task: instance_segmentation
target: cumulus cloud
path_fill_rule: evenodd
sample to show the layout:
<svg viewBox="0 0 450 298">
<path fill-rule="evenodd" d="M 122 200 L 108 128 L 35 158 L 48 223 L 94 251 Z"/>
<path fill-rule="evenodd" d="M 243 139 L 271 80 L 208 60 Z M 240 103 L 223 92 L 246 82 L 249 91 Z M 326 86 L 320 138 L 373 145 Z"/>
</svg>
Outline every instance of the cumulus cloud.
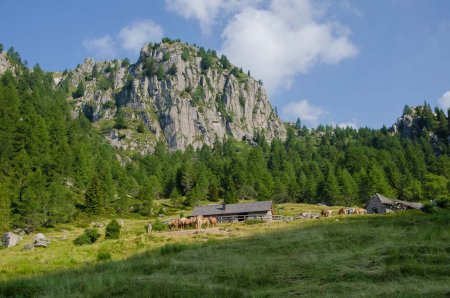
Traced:
<svg viewBox="0 0 450 298">
<path fill-rule="evenodd" d="M 308 102 L 309 101 L 305 99 L 297 102 L 291 102 L 283 107 L 283 116 L 287 119 L 293 121 L 299 118 L 303 121 L 305 121 L 313 125 L 316 125 L 321 117 L 328 113 L 321 108 L 313 105 Z"/>
<path fill-rule="evenodd" d="M 211 27 L 219 16 L 227 15 L 240 10 L 245 7 L 258 4 L 262 0 L 189 0 L 165 0 L 168 9 L 180 15 L 186 19 L 193 19 L 199 22 L 203 34 L 209 34 L 211 31 Z"/>
<path fill-rule="evenodd" d="M 110 58 L 115 56 L 116 54 L 115 47 L 115 43 L 113 39 L 111 36 L 107 35 L 102 37 L 92 39 L 88 39 L 83 41 L 83 47 L 87 49 L 90 53 L 97 57 L 104 58 Z"/>
<path fill-rule="evenodd" d="M 225 53 L 233 63 L 250 70 L 257 79 L 261 78 L 271 95 L 279 88 L 289 88 L 295 75 L 299 73 L 306 73 L 318 63 L 336 64 L 342 60 L 357 55 L 357 47 L 349 40 L 350 30 L 339 23 L 325 23 L 320 21 L 323 17 L 324 11 L 314 7 L 311 0 L 272 0 L 268 8 L 247 7 L 236 14 L 227 25 L 222 34 L 223 43 L 220 51 Z"/>
<path fill-rule="evenodd" d="M 142 47 L 145 43 L 159 41 L 163 38 L 163 31 L 162 27 L 151 20 L 148 19 L 135 22 L 131 25 L 125 27 L 121 29 L 117 36 L 120 43 L 123 48 L 132 52 L 139 52 Z"/>
<path fill-rule="evenodd" d="M 441 107 L 444 111 L 448 110 L 450 107 L 450 91 L 446 91 L 438 100 L 438 102 Z"/>
</svg>

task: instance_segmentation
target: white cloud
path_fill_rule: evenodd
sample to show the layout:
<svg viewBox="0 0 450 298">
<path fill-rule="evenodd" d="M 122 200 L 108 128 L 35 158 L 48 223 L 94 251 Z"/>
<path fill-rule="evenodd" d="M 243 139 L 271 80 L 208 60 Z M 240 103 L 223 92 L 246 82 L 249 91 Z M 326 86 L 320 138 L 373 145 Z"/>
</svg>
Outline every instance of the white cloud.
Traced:
<svg viewBox="0 0 450 298">
<path fill-rule="evenodd" d="M 357 127 L 356 121 L 354 120 L 353 120 L 349 122 L 345 122 L 337 124 L 337 127 L 343 128 L 347 128 L 347 127 L 356 129 Z"/>
<path fill-rule="evenodd" d="M 201 29 L 203 34 L 208 34 L 211 32 L 211 28 L 214 24 L 219 16 L 226 15 L 240 10 L 246 7 L 258 4 L 262 0 L 185 0 L 165 0 L 168 9 L 180 15 L 186 19 L 193 19 L 199 21 Z"/>
<path fill-rule="evenodd" d="M 321 108 L 313 105 L 308 102 L 309 101 L 305 99 L 298 102 L 291 102 L 284 106 L 283 111 L 283 116 L 287 119 L 293 121 L 299 118 L 303 121 L 309 122 L 311 124 L 316 125 L 321 117 L 328 113 Z"/>
<path fill-rule="evenodd" d="M 99 38 L 89 39 L 83 41 L 83 47 L 85 48 L 96 57 L 105 58 L 109 58 L 114 57 L 116 53 L 114 40 L 108 35 Z"/>
<path fill-rule="evenodd" d="M 444 93 L 438 100 L 439 105 L 441 106 L 444 111 L 447 111 L 450 107 L 450 91 L 448 91 Z"/>
<path fill-rule="evenodd" d="M 117 36 L 122 47 L 127 50 L 137 53 L 139 52 L 143 45 L 149 42 L 158 42 L 162 39 L 163 35 L 163 31 L 162 27 L 151 20 L 148 19 L 135 22 L 131 25 L 123 27 Z"/>
<path fill-rule="evenodd" d="M 356 55 L 358 48 L 349 40 L 350 30 L 344 26 L 337 23 L 322 23 L 317 19 L 322 19 L 325 12 L 313 6 L 312 1 L 308 0 L 273 0 L 267 9 L 247 7 L 235 15 L 228 24 L 222 34 L 223 43 L 221 51 L 228 56 L 233 63 L 250 70 L 255 77 L 262 79 L 270 94 L 280 88 L 289 88 L 295 75 L 299 73 L 306 73 L 318 63 L 335 64 L 346 58 Z"/>
</svg>

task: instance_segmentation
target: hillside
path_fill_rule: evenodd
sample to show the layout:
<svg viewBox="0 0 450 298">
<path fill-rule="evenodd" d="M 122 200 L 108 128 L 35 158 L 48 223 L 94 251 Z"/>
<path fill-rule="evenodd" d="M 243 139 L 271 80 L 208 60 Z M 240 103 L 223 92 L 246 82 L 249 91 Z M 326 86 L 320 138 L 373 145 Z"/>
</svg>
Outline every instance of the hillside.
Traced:
<svg viewBox="0 0 450 298">
<path fill-rule="evenodd" d="M 439 199 L 447 200 L 450 192 L 450 148 L 448 144 L 448 117 L 441 111 L 414 115 L 415 119 L 427 119 L 415 135 L 402 135 L 386 129 L 340 128 L 320 125 L 315 129 L 285 124 L 286 140 L 278 139 L 262 133 L 240 142 L 234 138 L 215 139 L 213 146 L 188 147 L 183 151 L 175 151 L 169 147 L 166 137 L 161 137 L 154 143 L 156 137 L 138 116 L 134 111 L 163 102 L 162 97 L 146 97 L 149 101 L 141 105 L 134 91 L 140 82 L 165 85 L 177 80 L 167 73 L 160 74 L 171 78 L 158 80 L 158 74 L 130 80 L 128 85 L 120 80 L 116 81 L 119 87 L 112 89 L 106 73 L 141 72 L 145 61 L 155 53 L 168 62 L 175 54 L 165 59 L 160 49 L 176 50 L 182 44 L 173 42 L 154 45 L 136 64 L 114 70 L 113 62 L 87 63 L 73 71 L 59 74 L 46 72 L 37 65 L 29 69 L 14 48 L 2 53 L 0 57 L 3 73 L 0 77 L 0 159 L 2 166 L 0 177 L 0 231 L 21 227 L 36 228 L 71 222 L 81 217 L 106 215 L 154 216 L 161 212 L 152 202 L 161 198 L 168 199 L 173 208 L 182 209 L 207 200 L 231 203 L 243 200 L 271 200 L 275 202 L 320 203 L 335 205 L 364 205 L 368 197 L 377 192 L 392 198 L 421 202 Z M 209 56 L 212 60 L 208 68 L 200 71 L 199 78 L 208 78 L 201 72 L 218 73 L 217 64 L 221 60 L 226 66 L 225 58 L 217 59 L 212 52 L 198 50 L 204 57 L 195 59 L 200 63 Z M 207 108 L 206 102 L 198 101 L 196 106 L 192 106 L 194 98 L 187 97 L 179 102 L 189 110 Z M 118 144 L 104 138 L 112 132 L 119 134 Z M 260 86 L 238 70 L 231 68 L 241 78 Z M 85 74 L 80 70 L 88 64 L 92 66 L 91 75 Z M 138 147 L 148 141 L 151 155 Z M 130 142 L 138 146 L 126 150 L 120 145 Z M 76 82 L 68 84 L 72 79 L 84 82 L 75 88 Z M 230 82 L 237 78 L 233 74 L 228 74 Z M 118 62 L 114 65 L 127 65 L 126 61 Z M 178 93 L 169 88 L 167 94 Z M 97 90 L 98 83 L 106 88 Z M 150 59 L 150 74 L 154 68 Z M 87 102 L 88 98 L 94 98 L 92 103 Z M 211 104 L 211 111 L 218 108 Z"/>
<path fill-rule="evenodd" d="M 227 137 L 252 143 L 258 135 L 264 136 L 270 142 L 273 138 L 285 139 L 285 127 L 272 108 L 262 84 L 229 62 L 225 56 L 217 57 L 216 52 L 165 38 L 162 43 L 145 45 L 142 49 L 138 61 L 132 65 L 126 60 L 118 60 L 97 62 L 92 59 L 87 59 L 73 71 L 66 72 L 61 76 L 57 76 L 55 80 L 61 88 L 78 91 L 69 98 L 75 116 L 81 111 L 99 128 L 113 146 L 143 153 L 152 153 L 158 140 L 165 142 L 170 150 L 185 149 L 191 144 L 195 149 L 205 145 L 211 146 Z"/>
<path fill-rule="evenodd" d="M 133 225 L 132 221 L 126 221 L 126 232 L 120 240 L 102 240 L 88 247 L 75 247 L 70 240 L 55 240 L 50 248 L 28 252 L 0 250 L 0 255 L 6 270 L 0 281 L 0 296 L 5 297 L 106 297 L 285 297 L 289 296 L 322 297 L 359 297 L 363 296 L 406 297 L 446 297 L 450 292 L 450 257 L 448 249 L 450 225 L 448 211 L 434 214 L 402 214 L 391 216 L 355 216 L 316 220 L 300 220 L 288 223 L 282 222 L 265 223 L 257 225 L 227 224 L 220 225 L 218 231 L 204 230 L 183 238 L 177 238 L 170 232 L 155 232 L 151 235 L 142 235 L 143 225 Z M 115 261 L 94 261 L 100 252 L 110 252 Z M 130 253 L 140 253 L 125 259 L 120 258 Z M 49 272 L 52 267 L 64 268 L 64 270 Z M 54 235 L 62 234 L 55 229 Z"/>
</svg>

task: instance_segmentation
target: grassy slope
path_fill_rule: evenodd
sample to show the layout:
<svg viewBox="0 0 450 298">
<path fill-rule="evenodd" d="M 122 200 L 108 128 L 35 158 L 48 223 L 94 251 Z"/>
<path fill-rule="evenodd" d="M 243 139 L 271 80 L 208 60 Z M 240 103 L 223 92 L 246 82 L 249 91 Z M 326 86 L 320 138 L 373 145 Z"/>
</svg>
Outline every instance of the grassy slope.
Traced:
<svg viewBox="0 0 450 298">
<path fill-rule="evenodd" d="M 207 242 L 188 242 L 174 246 L 171 238 L 169 243 L 156 237 L 160 244 L 142 253 L 123 260 L 94 265 L 85 265 L 80 268 L 39 276 L 32 276 L 25 279 L 6 280 L 0 283 L 0 294 L 4 296 L 105 297 L 113 296 L 142 297 L 282 297 L 291 295 L 336 297 L 340 296 L 443 297 L 450 294 L 450 213 L 441 213 L 432 215 L 368 216 L 340 217 L 339 220 L 298 221 L 287 224 L 279 223 L 249 226 L 237 225 L 233 229 L 247 231 L 251 228 L 258 231 L 246 238 L 245 233 L 236 239 L 217 240 L 213 237 Z M 103 241 L 111 247 L 122 240 L 114 242 Z"/>
</svg>

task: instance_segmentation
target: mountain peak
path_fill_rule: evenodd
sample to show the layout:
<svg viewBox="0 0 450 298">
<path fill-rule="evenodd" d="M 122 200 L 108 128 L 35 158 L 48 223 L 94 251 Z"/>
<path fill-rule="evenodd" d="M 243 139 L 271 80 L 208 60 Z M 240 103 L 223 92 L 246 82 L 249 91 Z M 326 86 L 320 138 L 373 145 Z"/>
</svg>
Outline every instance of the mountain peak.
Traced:
<svg viewBox="0 0 450 298">
<path fill-rule="evenodd" d="M 216 140 L 222 140 L 227 137 L 250 141 L 258 135 L 264 135 L 269 141 L 275 138 L 284 139 L 286 134 L 285 127 L 272 108 L 261 82 L 257 81 L 237 67 L 232 65 L 225 56 L 218 57 L 215 51 L 201 48 L 178 41 L 163 39 L 163 43 L 147 44 L 142 48 L 139 59 L 134 65 L 125 60 L 119 60 L 96 62 L 92 59 L 87 59 L 73 71 L 66 75 L 65 79 L 69 79 L 70 90 L 77 89 L 81 83 L 84 90 L 83 94 L 75 94 L 72 100 L 75 114 L 81 111 L 103 131 L 114 146 L 146 153 L 152 152 L 158 140 L 165 142 L 170 150 L 183 150 L 190 145 L 196 148 L 206 145 L 212 146 Z"/>
</svg>

